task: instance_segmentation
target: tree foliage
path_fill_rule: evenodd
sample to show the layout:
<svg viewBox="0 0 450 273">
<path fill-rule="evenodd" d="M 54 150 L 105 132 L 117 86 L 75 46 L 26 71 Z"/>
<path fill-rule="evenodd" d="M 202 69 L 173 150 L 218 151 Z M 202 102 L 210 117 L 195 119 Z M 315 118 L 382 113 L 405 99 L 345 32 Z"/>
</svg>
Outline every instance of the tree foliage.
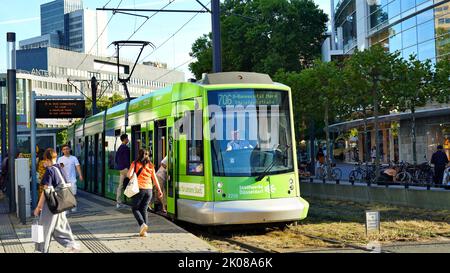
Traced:
<svg viewBox="0 0 450 273">
<path fill-rule="evenodd" d="M 221 28 L 223 71 L 248 71 L 266 73 L 273 76 L 280 69 L 287 71 L 299 71 L 310 64 L 319 55 L 324 32 L 326 28 L 327 16 L 312 0 L 226 0 L 221 5 Z M 190 69 L 197 79 L 201 78 L 202 73 L 212 72 L 212 66 L 211 35 L 203 35 L 194 42 L 190 55 L 197 58 L 197 61 L 190 64 Z"/>
<path fill-rule="evenodd" d="M 435 68 L 435 72 L 433 76 L 433 96 L 437 102 L 444 103 L 450 103 L 450 58 L 448 54 L 447 56 L 443 58 L 436 64 Z"/>
<path fill-rule="evenodd" d="M 116 92 L 111 96 L 110 97 L 104 96 L 97 100 L 97 108 L 99 112 L 103 111 L 124 100 L 123 96 Z M 90 114 L 92 114 L 92 102 L 91 100 L 87 100 L 86 105 L 86 112 Z"/>
</svg>

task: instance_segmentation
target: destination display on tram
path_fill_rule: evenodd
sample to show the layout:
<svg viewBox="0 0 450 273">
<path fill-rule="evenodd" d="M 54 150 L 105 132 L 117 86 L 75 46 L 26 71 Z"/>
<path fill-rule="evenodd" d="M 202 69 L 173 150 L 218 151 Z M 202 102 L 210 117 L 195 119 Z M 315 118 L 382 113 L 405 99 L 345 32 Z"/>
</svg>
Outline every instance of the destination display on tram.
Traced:
<svg viewBox="0 0 450 273">
<path fill-rule="evenodd" d="M 36 100 L 36 118 L 85 118 L 85 100 Z"/>
<path fill-rule="evenodd" d="M 210 104 L 215 103 L 221 107 L 231 105 L 240 105 L 244 106 L 251 105 L 280 105 L 282 101 L 282 92 L 276 91 L 263 91 L 265 92 L 257 91 L 252 91 L 240 90 L 237 92 L 217 92 L 217 101 L 210 96 Z"/>
</svg>

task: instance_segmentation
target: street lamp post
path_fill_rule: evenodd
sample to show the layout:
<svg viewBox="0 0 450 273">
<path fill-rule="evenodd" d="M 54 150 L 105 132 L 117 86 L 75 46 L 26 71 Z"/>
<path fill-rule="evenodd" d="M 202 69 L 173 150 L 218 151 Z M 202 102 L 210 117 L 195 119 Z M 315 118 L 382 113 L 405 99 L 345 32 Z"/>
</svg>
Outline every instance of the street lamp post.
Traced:
<svg viewBox="0 0 450 273">
<path fill-rule="evenodd" d="M 212 0 L 211 5 L 212 30 L 212 39 L 213 61 L 213 73 L 223 72 L 222 71 L 221 47 L 221 42 L 220 19 L 220 1 L 218 0 Z"/>
<path fill-rule="evenodd" d="M 15 212 L 16 208 L 15 203 L 15 162 L 17 130 L 16 118 L 17 114 L 16 103 L 16 34 L 12 32 L 7 32 L 7 71 L 8 93 L 8 149 L 9 153 L 8 157 L 9 169 L 9 179 L 8 188 L 10 207 L 10 212 Z"/>
</svg>

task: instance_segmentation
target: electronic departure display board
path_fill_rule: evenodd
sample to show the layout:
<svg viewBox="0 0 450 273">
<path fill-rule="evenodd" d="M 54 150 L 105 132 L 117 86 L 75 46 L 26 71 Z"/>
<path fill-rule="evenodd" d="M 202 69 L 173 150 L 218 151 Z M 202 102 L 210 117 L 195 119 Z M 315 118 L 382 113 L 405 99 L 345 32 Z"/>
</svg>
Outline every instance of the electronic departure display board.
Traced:
<svg viewBox="0 0 450 273">
<path fill-rule="evenodd" d="M 36 118 L 85 118 L 85 100 L 36 100 Z"/>
</svg>

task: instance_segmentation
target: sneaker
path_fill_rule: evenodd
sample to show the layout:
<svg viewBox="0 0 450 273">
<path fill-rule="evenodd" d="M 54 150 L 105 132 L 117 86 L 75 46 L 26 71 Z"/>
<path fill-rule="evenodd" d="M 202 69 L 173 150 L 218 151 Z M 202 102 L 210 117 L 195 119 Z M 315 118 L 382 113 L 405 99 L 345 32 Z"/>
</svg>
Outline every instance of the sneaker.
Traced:
<svg viewBox="0 0 450 273">
<path fill-rule="evenodd" d="M 140 230 L 139 234 L 141 237 L 145 235 L 144 234 L 147 232 L 148 228 L 148 227 L 145 223 L 140 226 Z"/>
<path fill-rule="evenodd" d="M 148 233 L 146 232 L 145 231 L 141 237 L 148 237 Z"/>
<path fill-rule="evenodd" d="M 69 249 L 68 252 L 69 253 L 79 253 L 80 251 L 80 249 L 79 248 L 75 248 L 73 247 Z"/>
<path fill-rule="evenodd" d="M 122 205 L 119 203 L 116 204 L 116 209 L 118 209 L 122 208 Z"/>
</svg>

